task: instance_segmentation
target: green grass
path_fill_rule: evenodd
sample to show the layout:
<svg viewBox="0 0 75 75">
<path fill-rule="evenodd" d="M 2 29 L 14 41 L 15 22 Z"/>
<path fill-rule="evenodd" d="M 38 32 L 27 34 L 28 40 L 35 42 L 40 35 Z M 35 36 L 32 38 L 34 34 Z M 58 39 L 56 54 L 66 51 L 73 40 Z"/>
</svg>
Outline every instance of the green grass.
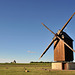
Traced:
<svg viewBox="0 0 75 75">
<path fill-rule="evenodd" d="M 34 63 L 26 64 L 22 64 L 16 63 L 18 64 L 10 64 L 4 63 L 6 64 L 1 63 L 0 66 L 0 75 L 75 75 L 75 71 L 55 71 L 51 70 L 51 64 L 49 63 Z M 26 69 L 30 72 L 25 72 L 25 70 Z"/>
</svg>

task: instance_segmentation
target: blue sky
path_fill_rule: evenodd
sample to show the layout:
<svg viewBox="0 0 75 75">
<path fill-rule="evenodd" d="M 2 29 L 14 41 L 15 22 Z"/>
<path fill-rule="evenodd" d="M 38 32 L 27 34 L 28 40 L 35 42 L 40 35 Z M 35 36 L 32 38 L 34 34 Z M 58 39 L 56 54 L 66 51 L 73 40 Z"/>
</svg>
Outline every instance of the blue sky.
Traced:
<svg viewBox="0 0 75 75">
<path fill-rule="evenodd" d="M 50 29 L 56 33 L 57 31 L 63 27 L 63 26 L 75 11 L 75 0 L 0 0 L 0 63 L 5 62 L 10 62 L 14 60 L 15 60 L 19 63 L 27 63 L 31 61 L 54 61 L 53 52 L 53 44 L 51 47 L 43 57 L 39 60 L 38 60 L 40 56 L 47 46 L 48 46 L 52 39 L 54 35 L 50 32 L 41 24 L 42 22 L 47 25 Z M 64 30 L 65 31 L 70 35 L 72 39 L 75 40 L 75 16 L 74 16 L 70 22 Z M 73 47 L 75 51 L 75 41 L 73 43 Z M 74 54 L 75 56 L 75 53 Z M 75 62 L 75 59 L 74 60 Z"/>
</svg>

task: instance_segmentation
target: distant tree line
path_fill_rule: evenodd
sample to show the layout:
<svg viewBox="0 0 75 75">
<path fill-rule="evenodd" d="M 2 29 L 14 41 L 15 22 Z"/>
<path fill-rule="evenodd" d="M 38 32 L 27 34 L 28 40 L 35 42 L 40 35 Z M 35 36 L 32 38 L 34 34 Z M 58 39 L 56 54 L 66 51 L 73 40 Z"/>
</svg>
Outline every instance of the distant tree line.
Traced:
<svg viewBox="0 0 75 75">
<path fill-rule="evenodd" d="M 51 62 L 42 62 L 44 61 L 36 62 L 32 61 L 29 63 L 53 63 Z"/>
</svg>

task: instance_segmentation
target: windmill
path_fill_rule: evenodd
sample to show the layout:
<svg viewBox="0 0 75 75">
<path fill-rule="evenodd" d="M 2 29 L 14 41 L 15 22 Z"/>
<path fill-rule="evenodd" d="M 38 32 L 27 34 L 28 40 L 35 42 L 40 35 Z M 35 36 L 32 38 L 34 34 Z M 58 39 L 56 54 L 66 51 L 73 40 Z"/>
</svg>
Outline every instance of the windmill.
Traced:
<svg viewBox="0 0 75 75">
<path fill-rule="evenodd" d="M 42 54 L 39 59 L 46 53 L 53 43 L 54 43 L 54 61 L 73 61 L 73 52 L 75 52 L 73 49 L 73 41 L 68 34 L 63 31 L 64 29 L 70 21 L 75 14 L 75 11 L 73 14 L 65 24 L 60 31 L 59 29 L 58 32 L 56 34 L 51 30 L 44 24 L 42 23 L 43 26 L 47 28 L 50 32 L 54 34 L 54 36 L 51 42 Z"/>
</svg>

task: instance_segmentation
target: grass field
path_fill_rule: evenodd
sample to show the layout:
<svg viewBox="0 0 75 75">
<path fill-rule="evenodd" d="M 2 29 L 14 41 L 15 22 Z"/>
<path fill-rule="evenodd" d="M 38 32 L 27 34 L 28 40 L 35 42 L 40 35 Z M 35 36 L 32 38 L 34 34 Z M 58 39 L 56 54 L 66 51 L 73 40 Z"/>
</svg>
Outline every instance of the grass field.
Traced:
<svg viewBox="0 0 75 75">
<path fill-rule="evenodd" d="M 0 75 L 75 75 L 75 71 L 55 71 L 51 70 L 51 64 L 49 63 L 36 63 L 38 64 L 34 63 L 30 63 L 32 64 L 0 64 Z M 26 69 L 30 72 L 25 72 L 25 70 Z"/>
</svg>

